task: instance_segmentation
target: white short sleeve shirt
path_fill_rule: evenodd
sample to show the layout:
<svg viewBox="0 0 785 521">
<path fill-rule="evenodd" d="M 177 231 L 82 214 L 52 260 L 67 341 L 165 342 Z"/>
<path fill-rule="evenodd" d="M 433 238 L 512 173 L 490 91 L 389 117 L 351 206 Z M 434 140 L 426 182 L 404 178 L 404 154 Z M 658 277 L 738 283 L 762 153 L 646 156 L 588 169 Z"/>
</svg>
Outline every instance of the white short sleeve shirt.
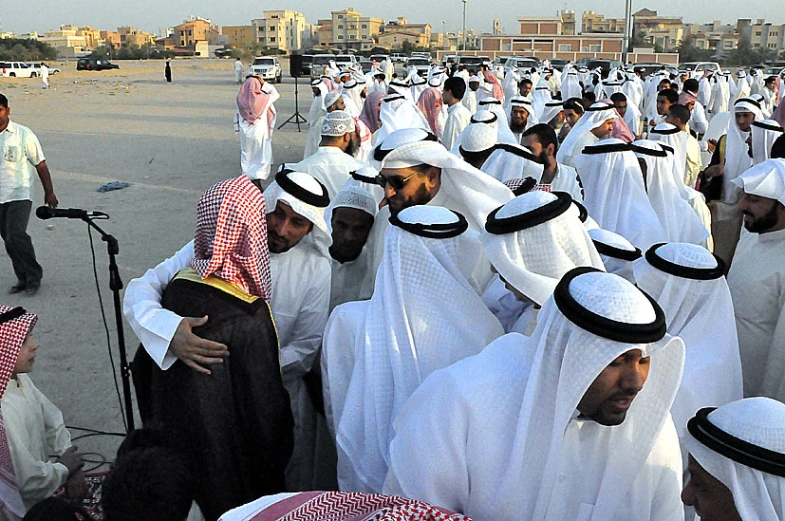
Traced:
<svg viewBox="0 0 785 521">
<path fill-rule="evenodd" d="M 34 167 L 46 159 L 38 139 L 30 129 L 10 120 L 6 128 L 0 134 L 0 150 L 2 157 L 0 164 L 0 203 L 4 203 L 17 200 L 31 200 L 31 188 L 33 175 L 36 171 Z"/>
</svg>

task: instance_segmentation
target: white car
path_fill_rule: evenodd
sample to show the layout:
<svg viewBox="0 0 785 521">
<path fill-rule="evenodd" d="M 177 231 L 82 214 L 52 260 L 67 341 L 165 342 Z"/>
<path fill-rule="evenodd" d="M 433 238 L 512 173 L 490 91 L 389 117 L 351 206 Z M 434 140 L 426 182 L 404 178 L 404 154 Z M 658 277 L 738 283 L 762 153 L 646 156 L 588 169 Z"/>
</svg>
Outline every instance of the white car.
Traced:
<svg viewBox="0 0 785 521">
<path fill-rule="evenodd" d="M 391 56 L 391 61 L 394 63 L 398 62 L 406 64 L 408 60 L 408 58 L 405 54 L 401 53 L 393 53 Z"/>
<path fill-rule="evenodd" d="M 43 64 L 45 63 L 41 62 L 36 62 L 26 64 L 30 67 L 34 68 L 40 77 L 40 69 Z M 48 70 L 50 75 L 54 75 L 60 72 L 61 72 L 59 68 L 52 67 L 47 65 Z"/>
<path fill-rule="evenodd" d="M 350 67 L 354 68 L 357 64 L 357 60 L 354 54 L 341 54 L 334 57 L 334 60 L 339 69 L 349 68 Z"/>
<path fill-rule="evenodd" d="M 257 75 L 268 81 L 272 81 L 279 84 L 282 80 L 282 70 L 278 58 L 269 56 L 255 57 L 249 69 L 250 74 Z"/>
<path fill-rule="evenodd" d="M 15 77 L 34 78 L 39 76 L 39 72 L 26 64 L 21 62 L 0 62 L 0 73 L 5 77 Z"/>
</svg>

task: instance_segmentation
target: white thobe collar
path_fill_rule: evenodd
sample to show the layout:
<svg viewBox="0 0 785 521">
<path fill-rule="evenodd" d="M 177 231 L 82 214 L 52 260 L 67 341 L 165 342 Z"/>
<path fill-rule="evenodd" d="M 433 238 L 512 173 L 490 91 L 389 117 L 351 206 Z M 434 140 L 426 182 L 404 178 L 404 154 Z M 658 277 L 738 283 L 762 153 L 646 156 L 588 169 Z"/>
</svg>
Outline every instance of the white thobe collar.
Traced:
<svg viewBox="0 0 785 521">
<path fill-rule="evenodd" d="M 10 120 L 9 121 L 6 128 L 1 132 L 0 133 L 5 132 L 7 132 L 11 134 L 15 134 L 17 130 L 17 124 Z"/>
<path fill-rule="evenodd" d="M 456 103 L 450 106 L 448 106 L 447 111 L 448 114 L 451 114 L 458 110 L 458 108 L 461 104 L 462 106 L 462 100 L 461 100 Z"/>
<path fill-rule="evenodd" d="M 771 232 L 763 233 L 758 233 L 758 242 L 763 243 L 772 242 L 776 242 L 785 241 L 785 229 Z"/>
<path fill-rule="evenodd" d="M 320 145 L 317 150 L 317 153 L 326 154 L 345 154 L 345 152 L 338 147 L 329 145 L 325 146 Z"/>
</svg>

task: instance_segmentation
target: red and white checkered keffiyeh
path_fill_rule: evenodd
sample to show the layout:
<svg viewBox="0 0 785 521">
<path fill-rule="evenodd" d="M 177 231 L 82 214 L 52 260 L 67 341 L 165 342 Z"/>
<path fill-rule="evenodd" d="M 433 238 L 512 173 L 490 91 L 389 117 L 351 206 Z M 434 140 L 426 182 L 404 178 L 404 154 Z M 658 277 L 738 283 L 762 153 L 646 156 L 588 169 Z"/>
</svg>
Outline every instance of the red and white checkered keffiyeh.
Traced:
<svg viewBox="0 0 785 521">
<path fill-rule="evenodd" d="M 0 399 L 2 398 L 9 383 L 22 346 L 26 337 L 37 321 L 37 315 L 25 312 L 19 317 L 0 325 Z M 25 510 L 16 481 L 10 452 L 2 416 L 0 412 L 0 512 L 4 513 L 9 519 L 20 519 L 25 515 Z M 0 306 L 0 314 L 5 313 L 13 309 L 8 306 Z"/>
<path fill-rule="evenodd" d="M 209 188 L 201 197 L 197 207 L 197 222 L 194 246 L 194 258 L 190 265 L 204 279 L 212 275 L 234 284 L 250 294 L 269 300 L 271 295 L 270 257 L 267 240 L 266 205 L 262 193 L 245 175 L 221 181 Z"/>
<path fill-rule="evenodd" d="M 420 501 L 394 496 L 353 492 L 307 492 L 294 495 L 274 504 L 251 517 L 251 521 L 472 521 L 466 516 L 432 506 Z"/>
</svg>

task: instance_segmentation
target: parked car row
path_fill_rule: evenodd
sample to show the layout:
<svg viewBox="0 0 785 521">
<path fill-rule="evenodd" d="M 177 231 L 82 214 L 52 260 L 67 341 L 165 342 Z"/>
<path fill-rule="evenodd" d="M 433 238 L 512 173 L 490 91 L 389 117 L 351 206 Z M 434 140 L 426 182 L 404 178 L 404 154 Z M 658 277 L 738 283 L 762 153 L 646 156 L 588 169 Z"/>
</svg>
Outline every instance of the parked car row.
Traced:
<svg viewBox="0 0 785 521">
<path fill-rule="evenodd" d="M 0 76 L 5 77 L 14 77 L 33 78 L 40 77 L 41 73 L 41 69 L 43 62 L 23 63 L 25 62 L 0 62 Z M 49 74 L 53 75 L 59 73 L 60 69 L 48 66 Z"/>
</svg>

